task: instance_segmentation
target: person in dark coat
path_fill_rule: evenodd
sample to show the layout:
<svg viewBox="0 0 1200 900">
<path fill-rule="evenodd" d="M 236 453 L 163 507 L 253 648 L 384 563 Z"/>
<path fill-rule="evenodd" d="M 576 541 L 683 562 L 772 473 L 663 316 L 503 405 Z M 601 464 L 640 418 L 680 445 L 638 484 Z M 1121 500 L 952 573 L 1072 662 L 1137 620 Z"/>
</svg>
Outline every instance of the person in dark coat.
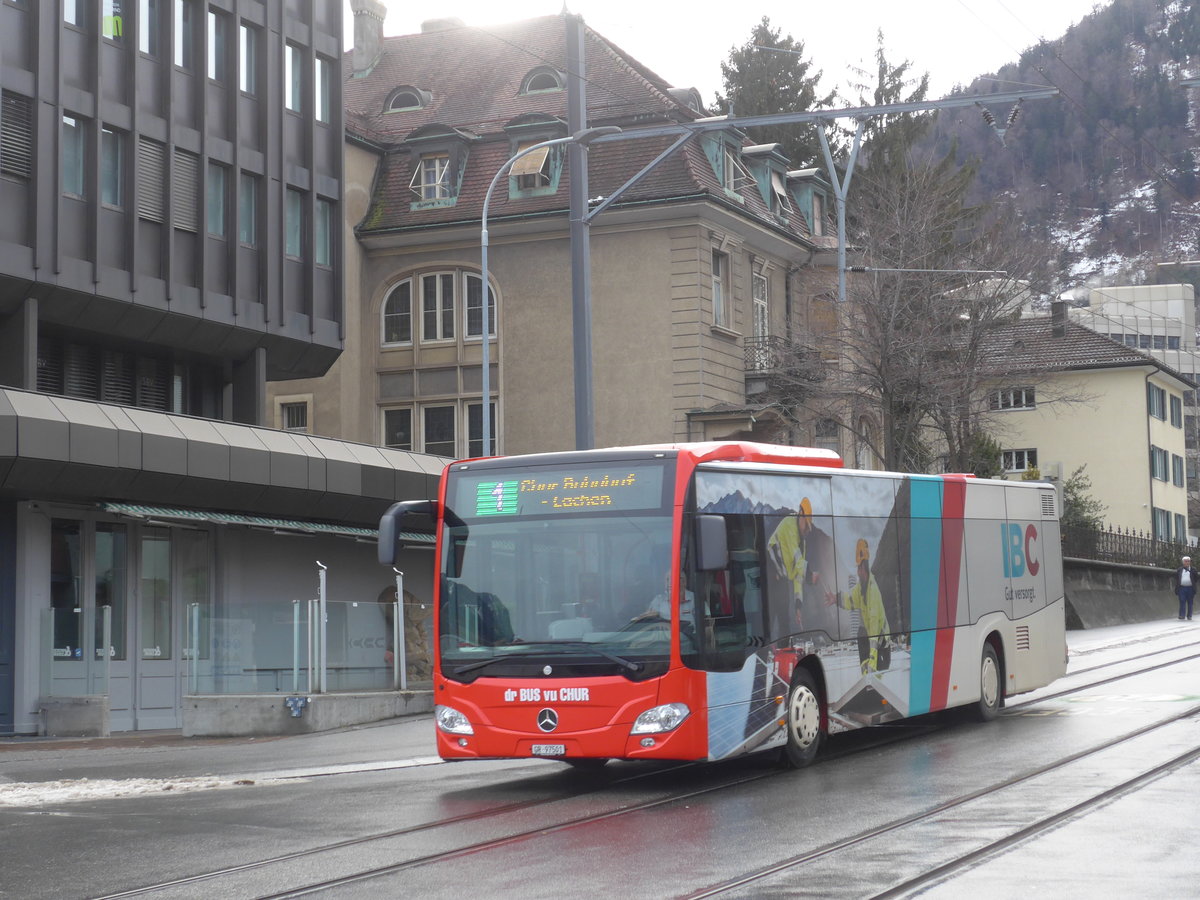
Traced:
<svg viewBox="0 0 1200 900">
<path fill-rule="evenodd" d="M 1179 599 L 1179 620 L 1191 620 L 1193 612 L 1193 602 L 1197 586 L 1200 582 L 1200 572 L 1192 566 L 1192 562 L 1190 556 L 1184 556 L 1181 561 L 1181 566 L 1175 571 L 1174 580 L 1174 589 Z"/>
</svg>

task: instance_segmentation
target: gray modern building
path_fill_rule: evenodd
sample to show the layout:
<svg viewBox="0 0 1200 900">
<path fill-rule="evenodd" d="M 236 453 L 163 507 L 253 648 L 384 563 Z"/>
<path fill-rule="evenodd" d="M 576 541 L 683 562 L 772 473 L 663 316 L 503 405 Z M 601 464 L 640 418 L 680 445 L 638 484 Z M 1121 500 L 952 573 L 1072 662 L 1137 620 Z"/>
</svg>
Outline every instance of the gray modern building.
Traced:
<svg viewBox="0 0 1200 900">
<path fill-rule="evenodd" d="M 441 460 L 309 436 L 304 405 L 287 409 L 286 431 L 268 428 L 266 381 L 319 376 L 338 358 L 342 344 L 342 0 L 0 0 L 0 734 L 35 732 L 49 698 L 77 694 L 105 696 L 113 730 L 180 727 L 184 700 L 219 643 L 239 634 L 237 663 L 220 669 L 225 689 L 263 690 L 262 671 L 286 669 L 286 660 L 266 666 L 264 609 L 315 597 L 319 575 L 332 599 L 374 600 L 389 582 L 374 561 L 369 532 L 393 499 L 428 496 Z M 246 652 L 247 635 L 257 627 L 255 652 Z"/>
</svg>

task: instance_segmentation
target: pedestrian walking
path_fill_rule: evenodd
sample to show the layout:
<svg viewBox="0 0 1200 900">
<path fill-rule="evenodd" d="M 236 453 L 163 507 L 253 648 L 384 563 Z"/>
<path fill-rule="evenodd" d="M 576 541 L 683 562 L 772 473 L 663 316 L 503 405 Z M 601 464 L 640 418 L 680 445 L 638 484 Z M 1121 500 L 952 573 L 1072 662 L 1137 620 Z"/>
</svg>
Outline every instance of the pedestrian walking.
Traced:
<svg viewBox="0 0 1200 900">
<path fill-rule="evenodd" d="M 1181 561 L 1181 565 L 1176 571 L 1174 577 L 1174 589 L 1179 599 L 1179 620 L 1191 620 L 1193 613 L 1193 602 L 1197 586 L 1200 581 L 1200 573 L 1192 565 L 1191 557 L 1185 555 Z"/>
</svg>

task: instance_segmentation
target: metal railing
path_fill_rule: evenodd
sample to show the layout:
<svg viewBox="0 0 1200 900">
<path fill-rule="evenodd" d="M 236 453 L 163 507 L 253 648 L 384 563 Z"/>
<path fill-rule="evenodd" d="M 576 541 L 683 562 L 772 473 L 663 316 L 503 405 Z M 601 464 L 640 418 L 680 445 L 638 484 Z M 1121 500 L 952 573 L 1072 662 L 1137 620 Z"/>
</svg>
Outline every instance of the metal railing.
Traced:
<svg viewBox="0 0 1200 900">
<path fill-rule="evenodd" d="M 318 597 L 286 600 L 255 599 L 245 602 L 195 602 L 187 604 L 183 618 L 181 655 L 187 695 L 284 693 L 299 694 L 407 690 L 411 680 L 425 684 L 432 676 L 428 653 L 432 612 L 429 605 L 411 600 L 404 604 L 403 575 L 396 571 L 396 591 L 388 602 L 342 600 L 328 594 L 324 567 L 319 562 Z M 127 686 L 135 662 L 127 658 L 120 636 L 115 640 L 111 606 L 48 608 L 40 616 L 39 686 L 42 698 L 110 696 L 113 677 Z"/>
<path fill-rule="evenodd" d="M 765 373 L 777 371 L 784 367 L 791 350 L 789 342 L 777 336 L 765 336 L 761 337 L 744 337 L 744 364 L 747 372 L 758 373 Z"/>
<path fill-rule="evenodd" d="M 1176 568 L 1184 555 L 1191 555 L 1194 548 L 1183 542 L 1161 540 L 1145 533 L 1129 529 L 1094 529 L 1075 526 L 1064 526 L 1062 530 L 1063 555 L 1067 557 L 1171 569 Z"/>
</svg>

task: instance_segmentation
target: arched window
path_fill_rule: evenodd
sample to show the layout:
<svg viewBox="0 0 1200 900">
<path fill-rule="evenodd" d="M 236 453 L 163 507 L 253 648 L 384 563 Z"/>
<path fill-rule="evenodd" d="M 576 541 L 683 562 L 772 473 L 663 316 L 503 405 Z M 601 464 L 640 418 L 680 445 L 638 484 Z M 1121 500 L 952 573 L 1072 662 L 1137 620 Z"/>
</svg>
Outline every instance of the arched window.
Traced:
<svg viewBox="0 0 1200 900">
<path fill-rule="evenodd" d="M 520 92 L 524 94 L 558 91 L 563 89 L 563 78 L 556 70 L 548 68 L 540 68 L 532 71 L 526 76 Z"/>
<path fill-rule="evenodd" d="M 412 344 L 412 279 L 406 279 L 395 286 L 384 302 L 382 309 L 382 343 L 387 344 Z"/>
<path fill-rule="evenodd" d="M 461 268 L 438 268 L 412 272 L 392 287 L 381 306 L 381 344 L 386 345 L 411 345 L 416 339 L 425 342 L 441 342 L 454 340 L 457 335 L 466 341 L 479 341 L 483 331 L 483 298 L 482 283 L 479 273 Z M 496 336 L 498 328 L 495 289 L 488 289 L 488 336 Z M 419 325 L 419 339 L 413 335 Z"/>
<path fill-rule="evenodd" d="M 416 88 L 406 86 L 395 89 L 389 96 L 384 108 L 385 112 L 412 110 L 424 108 L 429 102 L 430 96 L 427 91 L 422 91 Z"/>
</svg>

